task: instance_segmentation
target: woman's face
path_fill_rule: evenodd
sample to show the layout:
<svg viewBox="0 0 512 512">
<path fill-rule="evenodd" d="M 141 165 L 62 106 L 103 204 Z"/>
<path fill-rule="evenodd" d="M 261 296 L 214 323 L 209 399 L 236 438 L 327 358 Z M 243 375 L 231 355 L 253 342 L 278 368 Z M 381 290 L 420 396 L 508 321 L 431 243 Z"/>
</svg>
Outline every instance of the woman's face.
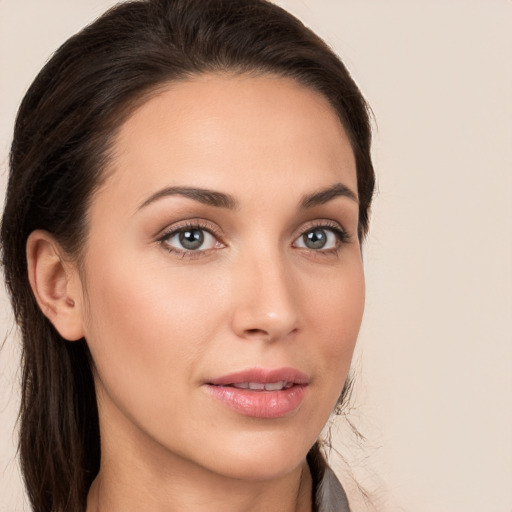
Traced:
<svg viewBox="0 0 512 512">
<path fill-rule="evenodd" d="M 83 330 L 94 360 L 102 438 L 102 460 L 134 456 L 160 468 L 179 464 L 237 478 L 264 479 L 282 475 L 299 466 L 329 417 L 346 379 L 363 311 L 364 285 L 359 239 L 356 171 L 353 152 L 338 118 L 323 97 L 286 78 L 208 75 L 174 84 L 145 103 L 121 126 L 107 180 L 95 195 L 88 216 L 90 231 L 81 275 Z"/>
</svg>

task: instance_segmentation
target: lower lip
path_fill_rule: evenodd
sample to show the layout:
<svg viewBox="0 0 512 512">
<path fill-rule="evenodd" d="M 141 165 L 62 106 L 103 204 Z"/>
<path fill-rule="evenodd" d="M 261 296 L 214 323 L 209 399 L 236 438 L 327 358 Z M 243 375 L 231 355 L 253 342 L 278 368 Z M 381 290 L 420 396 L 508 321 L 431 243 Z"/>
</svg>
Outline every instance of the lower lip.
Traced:
<svg viewBox="0 0 512 512">
<path fill-rule="evenodd" d="M 255 391 L 247 389 L 243 389 L 227 386 L 207 385 L 206 387 L 211 394 L 233 410 L 242 415 L 252 417 L 269 419 L 283 417 L 293 412 L 299 407 L 303 400 L 305 395 L 306 385 L 300 384 L 296 384 L 289 388 L 277 391 Z"/>
</svg>

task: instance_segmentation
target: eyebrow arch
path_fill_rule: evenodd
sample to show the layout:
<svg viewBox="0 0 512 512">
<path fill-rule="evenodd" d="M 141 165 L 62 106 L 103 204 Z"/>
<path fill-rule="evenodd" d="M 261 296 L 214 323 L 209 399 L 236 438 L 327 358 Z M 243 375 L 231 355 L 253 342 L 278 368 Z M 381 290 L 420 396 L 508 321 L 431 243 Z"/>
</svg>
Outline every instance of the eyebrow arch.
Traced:
<svg viewBox="0 0 512 512">
<path fill-rule="evenodd" d="M 229 209 L 236 209 L 238 206 L 238 202 L 234 197 L 224 193 L 201 188 L 189 187 L 183 187 L 175 186 L 162 189 L 153 194 L 140 205 L 139 210 L 146 207 L 150 204 L 164 197 L 176 195 L 180 195 L 210 206 Z"/>
<path fill-rule="evenodd" d="M 300 207 L 305 209 L 324 204 L 333 199 L 340 196 L 348 198 L 358 203 L 357 195 L 348 187 L 341 183 L 337 183 L 327 188 L 304 196 L 300 203 Z"/>
</svg>

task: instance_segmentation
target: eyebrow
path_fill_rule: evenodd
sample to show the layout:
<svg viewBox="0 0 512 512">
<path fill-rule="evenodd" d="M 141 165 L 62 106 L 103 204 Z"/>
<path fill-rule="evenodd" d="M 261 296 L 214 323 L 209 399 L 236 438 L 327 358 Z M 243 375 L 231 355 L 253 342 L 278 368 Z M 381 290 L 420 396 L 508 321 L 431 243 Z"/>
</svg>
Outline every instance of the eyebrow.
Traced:
<svg viewBox="0 0 512 512">
<path fill-rule="evenodd" d="M 337 197 L 346 197 L 358 203 L 357 195 L 349 188 L 345 185 L 341 183 L 337 183 L 327 188 L 304 196 L 300 203 L 300 207 L 304 209 L 310 208 L 324 204 Z"/>
<path fill-rule="evenodd" d="M 138 210 L 142 209 L 154 202 L 162 198 L 175 195 L 183 196 L 210 206 L 234 210 L 238 208 L 239 204 L 237 200 L 232 196 L 228 194 L 212 190 L 193 187 L 184 187 L 174 186 L 162 189 L 153 194 L 140 205 Z M 337 183 L 327 188 L 304 196 L 299 205 L 301 209 L 307 209 L 324 204 L 337 197 L 346 197 L 358 203 L 357 195 L 349 188 L 341 183 Z"/>
<path fill-rule="evenodd" d="M 238 207 L 238 201 L 232 196 L 224 193 L 206 189 L 191 187 L 179 187 L 167 187 L 158 191 L 153 194 L 140 205 L 139 210 L 146 207 L 150 204 L 164 197 L 176 195 L 183 196 L 207 205 L 220 208 L 235 209 Z"/>
</svg>

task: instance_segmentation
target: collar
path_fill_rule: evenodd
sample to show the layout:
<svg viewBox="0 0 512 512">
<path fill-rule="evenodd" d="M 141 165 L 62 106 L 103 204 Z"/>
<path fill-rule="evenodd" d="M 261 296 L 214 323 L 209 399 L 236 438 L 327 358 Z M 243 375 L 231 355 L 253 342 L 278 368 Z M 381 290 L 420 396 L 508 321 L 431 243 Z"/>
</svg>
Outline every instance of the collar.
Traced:
<svg viewBox="0 0 512 512">
<path fill-rule="evenodd" d="M 346 495 L 344 490 L 336 476 L 330 467 L 326 466 L 323 476 L 315 492 L 315 498 L 316 512 L 350 512 Z"/>
<path fill-rule="evenodd" d="M 314 512 L 350 512 L 346 494 L 341 484 L 334 473 L 328 465 L 320 450 L 318 443 L 316 443 L 309 452 L 307 458 L 311 473 L 313 482 L 314 496 Z"/>
</svg>

